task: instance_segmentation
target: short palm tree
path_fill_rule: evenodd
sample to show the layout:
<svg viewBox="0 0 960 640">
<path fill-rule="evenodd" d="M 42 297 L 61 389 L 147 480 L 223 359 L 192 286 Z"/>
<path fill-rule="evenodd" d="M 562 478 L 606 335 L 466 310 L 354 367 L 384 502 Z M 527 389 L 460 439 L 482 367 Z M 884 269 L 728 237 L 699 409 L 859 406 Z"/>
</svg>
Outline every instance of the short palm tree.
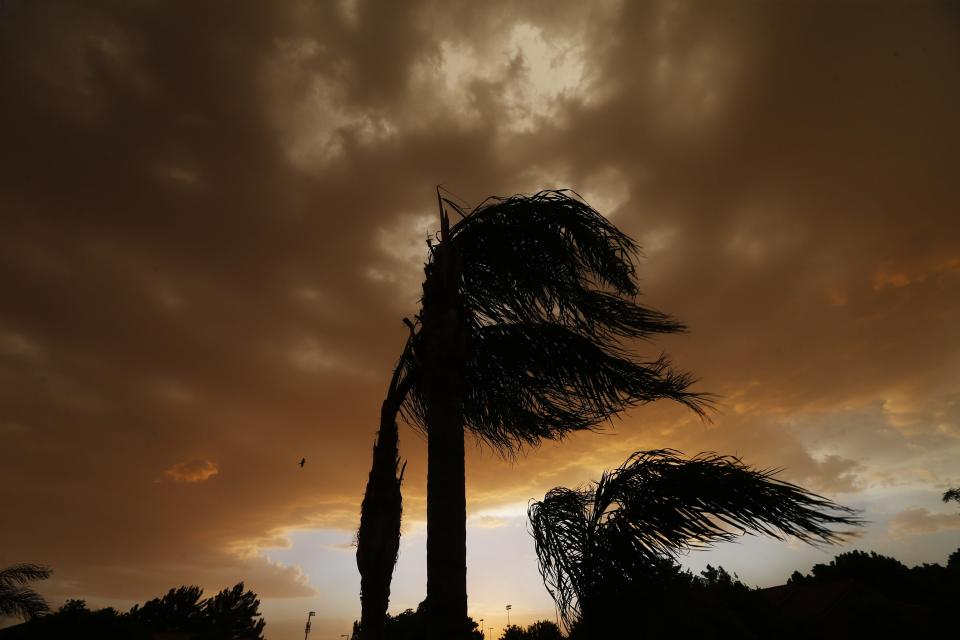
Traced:
<svg viewBox="0 0 960 640">
<path fill-rule="evenodd" d="M 38 565 L 25 563 L 10 566 L 0 570 L 0 616 L 18 617 L 27 620 L 50 611 L 45 599 L 32 589 L 25 585 L 30 582 L 49 578 L 52 572 L 49 568 Z"/>
<path fill-rule="evenodd" d="M 776 479 L 777 470 L 752 468 L 734 457 L 703 453 L 688 459 L 672 449 L 634 452 L 620 468 L 602 474 L 600 480 L 584 488 L 552 488 L 541 502 L 534 502 L 527 510 L 541 574 L 568 627 L 579 619 L 602 624 L 616 618 L 617 607 L 629 601 L 639 604 L 638 594 L 657 586 L 658 575 L 671 568 L 678 553 L 734 539 L 742 534 L 761 534 L 780 539 L 790 536 L 810 544 L 830 544 L 849 534 L 829 528 L 834 525 L 849 526 L 860 524 L 853 511 L 793 484 Z"/>
<path fill-rule="evenodd" d="M 580 199 L 565 191 L 544 191 L 534 195 L 490 199 L 469 212 L 442 198 L 440 242 L 432 246 L 425 273 L 421 311 L 407 351 L 398 366 L 399 377 L 412 382 L 402 401 L 402 414 L 426 433 L 428 451 L 427 614 L 430 639 L 457 640 L 466 636 L 466 521 L 464 447 L 465 429 L 503 455 L 576 431 L 594 429 L 625 408 L 663 398 L 672 399 L 703 415 L 706 398 L 690 391 L 691 377 L 674 371 L 664 355 L 645 361 L 630 349 L 634 341 L 684 330 L 683 325 L 666 315 L 637 304 L 636 264 L 639 253 L 636 243 Z M 396 458 L 385 454 L 383 477 L 396 478 Z M 462 218 L 451 227 L 446 208 L 454 209 Z"/>
<path fill-rule="evenodd" d="M 405 465 L 401 465 L 399 457 L 397 415 L 414 379 L 412 370 L 405 366 L 410 354 L 411 343 L 409 339 L 399 364 L 395 369 L 380 414 L 380 426 L 373 450 L 373 461 L 361 509 L 361 519 L 357 537 L 357 565 L 361 575 L 361 619 L 358 632 L 361 640 L 381 640 L 384 636 L 386 617 L 389 601 L 391 580 L 399 549 L 402 508 L 401 487 Z"/>
</svg>

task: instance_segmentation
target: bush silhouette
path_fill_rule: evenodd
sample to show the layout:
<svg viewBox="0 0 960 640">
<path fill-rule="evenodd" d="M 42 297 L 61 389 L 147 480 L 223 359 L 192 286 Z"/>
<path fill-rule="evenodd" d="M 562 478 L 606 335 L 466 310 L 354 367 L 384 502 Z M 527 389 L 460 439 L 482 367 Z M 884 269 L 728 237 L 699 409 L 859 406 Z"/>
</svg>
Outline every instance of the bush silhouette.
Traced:
<svg viewBox="0 0 960 640">
<path fill-rule="evenodd" d="M 51 638 L 72 638 L 107 640 L 136 640 L 152 638 L 156 633 L 175 634 L 189 640 L 262 640 L 265 623 L 259 612 L 259 600 L 254 592 L 245 590 L 242 582 L 207 599 L 201 599 L 203 591 L 197 586 L 185 586 L 171 589 L 163 596 L 135 606 L 128 613 L 121 613 L 112 608 L 107 608 L 91 611 L 83 600 L 69 600 L 53 614 L 31 619 L 28 623 L 0 631 L 0 636 L 5 640 L 45 640 Z"/>
</svg>

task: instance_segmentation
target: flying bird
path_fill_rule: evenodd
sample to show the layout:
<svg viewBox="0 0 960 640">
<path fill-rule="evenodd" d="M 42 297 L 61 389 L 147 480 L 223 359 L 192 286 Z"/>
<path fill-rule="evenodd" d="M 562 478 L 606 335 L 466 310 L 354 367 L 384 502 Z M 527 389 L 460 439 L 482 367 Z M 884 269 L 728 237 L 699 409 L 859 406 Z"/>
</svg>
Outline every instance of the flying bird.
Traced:
<svg viewBox="0 0 960 640">
<path fill-rule="evenodd" d="M 302 469 L 304 467 L 305 463 L 305 458 L 302 458 L 300 462 L 299 461 L 299 465 Z"/>
</svg>

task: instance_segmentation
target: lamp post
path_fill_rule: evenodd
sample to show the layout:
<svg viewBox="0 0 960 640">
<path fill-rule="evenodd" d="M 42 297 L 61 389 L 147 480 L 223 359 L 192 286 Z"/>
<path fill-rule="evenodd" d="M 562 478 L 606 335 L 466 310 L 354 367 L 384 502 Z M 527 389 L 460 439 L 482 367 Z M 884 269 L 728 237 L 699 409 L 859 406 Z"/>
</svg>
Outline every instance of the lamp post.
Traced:
<svg viewBox="0 0 960 640">
<path fill-rule="evenodd" d="M 479 625 L 482 637 L 485 640 L 486 636 L 483 625 L 484 621 L 484 619 L 480 619 L 479 621 Z"/>
<path fill-rule="evenodd" d="M 309 635 L 311 628 L 311 618 L 316 615 L 314 611 L 309 611 L 305 627 L 305 640 L 307 640 L 307 636 Z"/>
<path fill-rule="evenodd" d="M 512 609 L 512 605 L 511 604 L 507 604 L 505 608 L 506 609 L 507 621 L 507 625 L 509 628 L 510 624 L 510 610 Z"/>
</svg>

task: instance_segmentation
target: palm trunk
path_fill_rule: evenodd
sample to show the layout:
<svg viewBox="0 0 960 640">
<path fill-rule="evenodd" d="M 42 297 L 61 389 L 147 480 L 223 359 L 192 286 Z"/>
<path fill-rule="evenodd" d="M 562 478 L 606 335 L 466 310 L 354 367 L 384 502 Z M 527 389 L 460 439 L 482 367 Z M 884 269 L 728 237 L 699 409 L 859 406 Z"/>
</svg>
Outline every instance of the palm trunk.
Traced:
<svg viewBox="0 0 960 640">
<path fill-rule="evenodd" d="M 428 637 L 432 640 L 458 640 L 465 636 L 467 612 L 466 573 L 466 529 L 464 443 L 462 420 L 452 406 L 446 411 L 431 414 L 428 437 L 427 579 Z"/>
<path fill-rule="evenodd" d="M 398 450 L 398 430 L 396 420 L 400 405 L 410 387 L 411 375 L 400 381 L 400 364 L 394 372 L 389 391 L 381 407 L 380 427 L 373 451 L 373 461 L 361 510 L 361 519 L 357 537 L 357 565 L 361 575 L 361 613 L 360 636 L 361 640 L 382 640 L 384 636 L 385 618 L 388 608 L 392 575 L 399 549 L 402 504 L 401 485 L 405 464 L 401 468 Z"/>
<path fill-rule="evenodd" d="M 427 632 L 429 640 L 460 640 L 467 637 L 466 526 L 463 400 L 465 396 L 466 320 L 459 285 L 459 266 L 449 239 L 449 229 L 446 217 L 442 216 L 442 243 L 437 247 L 424 284 L 422 342 L 417 354 L 422 373 L 421 384 L 427 407 L 428 466 L 427 507 Z"/>
</svg>

